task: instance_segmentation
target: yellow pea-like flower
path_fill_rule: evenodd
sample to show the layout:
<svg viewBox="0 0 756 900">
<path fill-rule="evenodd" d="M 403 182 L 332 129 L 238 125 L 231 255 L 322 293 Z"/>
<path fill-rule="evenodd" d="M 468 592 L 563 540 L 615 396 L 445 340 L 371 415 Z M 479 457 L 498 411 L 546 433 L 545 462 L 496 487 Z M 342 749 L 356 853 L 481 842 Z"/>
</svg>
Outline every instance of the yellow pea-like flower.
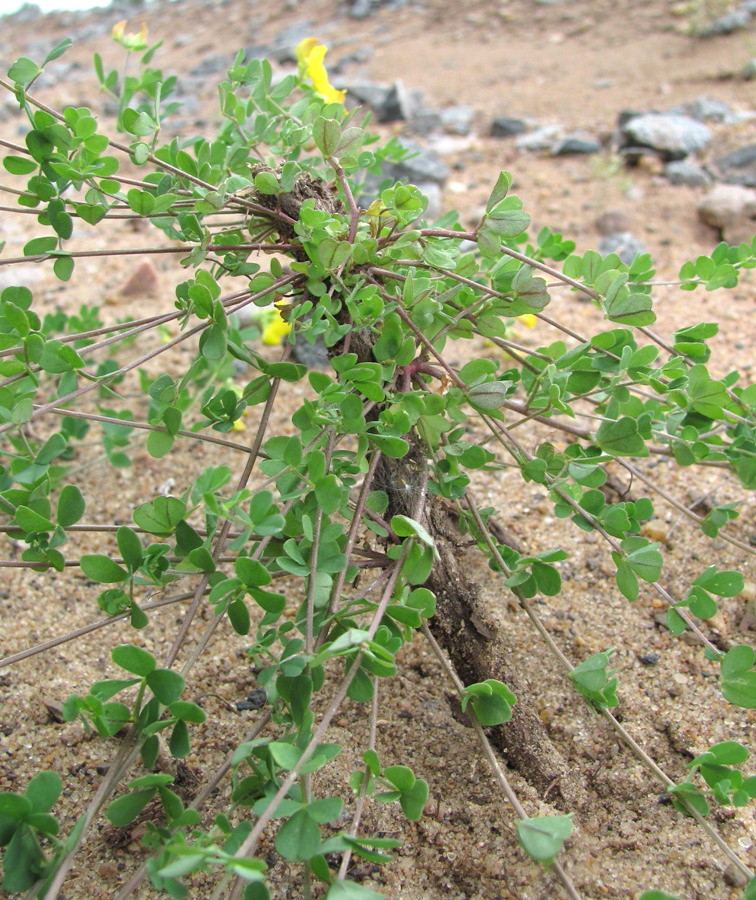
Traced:
<svg viewBox="0 0 756 900">
<path fill-rule="evenodd" d="M 261 340 L 263 344 L 271 346 L 280 345 L 285 337 L 291 332 L 291 325 L 282 318 L 279 311 L 276 310 L 275 315 L 271 318 L 262 331 Z"/>
<path fill-rule="evenodd" d="M 324 59 L 327 52 L 327 46 L 318 43 L 318 39 L 310 37 L 303 40 L 296 46 L 296 54 L 299 65 L 300 75 L 305 78 L 309 78 L 317 95 L 329 103 L 335 102 L 343 104 L 347 90 L 337 90 L 330 83 L 328 73 L 324 63 Z"/>
<path fill-rule="evenodd" d="M 517 316 L 515 320 L 528 327 L 534 327 L 537 323 L 537 317 L 532 314 L 522 314 L 524 315 Z"/>
<path fill-rule="evenodd" d="M 148 31 L 146 23 L 143 21 L 139 32 L 125 33 L 126 20 L 122 20 L 114 25 L 111 32 L 113 39 L 128 51 L 138 51 L 145 50 L 147 46 Z"/>
</svg>

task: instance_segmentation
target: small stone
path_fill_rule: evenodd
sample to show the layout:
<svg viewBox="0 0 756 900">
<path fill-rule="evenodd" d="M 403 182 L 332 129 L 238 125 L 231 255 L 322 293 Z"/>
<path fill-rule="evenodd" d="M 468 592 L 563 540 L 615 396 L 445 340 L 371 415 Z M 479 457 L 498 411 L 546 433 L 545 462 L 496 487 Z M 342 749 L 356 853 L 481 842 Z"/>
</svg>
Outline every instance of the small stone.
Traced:
<svg viewBox="0 0 756 900">
<path fill-rule="evenodd" d="M 413 154 L 400 162 L 390 163 L 384 167 L 384 175 L 399 180 L 405 180 L 418 186 L 424 182 L 432 182 L 442 185 L 449 176 L 449 168 L 437 153 L 410 140 L 400 139 L 398 143 Z"/>
<path fill-rule="evenodd" d="M 646 252 L 645 245 L 630 232 L 620 232 L 605 236 L 600 242 L 598 248 L 598 252 L 605 256 L 611 253 L 616 253 L 624 264 L 631 265 L 636 257 Z"/>
<path fill-rule="evenodd" d="M 474 110 L 466 106 L 453 106 L 442 110 L 440 113 L 441 123 L 447 133 L 464 136 L 470 134 L 474 115 Z"/>
<path fill-rule="evenodd" d="M 563 130 L 561 126 L 555 125 L 548 125 L 537 129 L 530 133 L 520 136 L 515 143 L 518 149 L 536 152 L 543 151 L 549 151 L 559 139 L 563 137 Z"/>
<path fill-rule="evenodd" d="M 722 636 L 726 635 L 728 630 L 726 620 L 720 609 L 715 614 L 706 620 L 706 621 L 710 628 L 717 632 Z"/>
<path fill-rule="evenodd" d="M 741 8 L 725 14 L 719 17 L 698 32 L 698 36 L 705 38 L 730 34 L 735 31 L 746 27 L 749 23 L 751 18 L 751 14 L 747 9 Z"/>
<path fill-rule="evenodd" d="M 301 338 L 292 346 L 292 353 L 296 360 L 309 368 L 325 368 L 329 362 L 328 351 L 323 341 L 322 336 L 318 336 L 313 344 Z"/>
<path fill-rule="evenodd" d="M 688 116 L 670 114 L 649 113 L 631 118 L 620 127 L 625 143 L 634 149 L 650 148 L 657 151 L 667 160 L 681 159 L 690 154 L 704 149 L 710 143 L 712 135 L 707 126 Z"/>
<path fill-rule="evenodd" d="M 754 222 L 756 218 L 756 190 L 738 185 L 717 185 L 704 196 L 698 206 L 699 216 L 703 222 L 719 230 L 723 239 L 731 243 L 737 244 L 742 240 L 751 240 L 754 230 Z"/>
<path fill-rule="evenodd" d="M 124 297 L 129 297 L 150 295 L 155 294 L 159 286 L 159 277 L 154 265 L 150 260 L 143 260 L 136 268 L 126 282 L 120 289 L 119 294 Z"/>
<path fill-rule="evenodd" d="M 395 82 L 389 90 L 382 104 L 376 108 L 376 117 L 379 122 L 409 121 L 420 111 L 422 95 L 415 91 L 409 91 L 401 80 Z"/>
<path fill-rule="evenodd" d="M 705 186 L 710 184 L 711 180 L 707 173 L 699 166 L 687 160 L 680 160 L 667 163 L 664 169 L 664 175 L 670 183 L 678 185 L 696 186 Z"/>
<path fill-rule="evenodd" d="M 734 863 L 730 863 L 723 872 L 723 877 L 725 882 L 730 885 L 737 888 L 744 888 L 748 882 L 747 878 Z"/>
<path fill-rule="evenodd" d="M 645 654 L 638 657 L 642 665 L 649 666 L 654 666 L 658 663 L 660 659 L 660 654 L 653 652 Z"/>
<path fill-rule="evenodd" d="M 369 17 L 372 12 L 372 4 L 371 0 L 353 0 L 349 7 L 349 16 L 356 19 L 364 19 Z"/>
<path fill-rule="evenodd" d="M 506 117 L 498 117 L 493 119 L 490 131 L 490 136 L 500 138 L 513 137 L 525 133 L 528 127 L 526 122 L 522 119 Z"/>
<path fill-rule="evenodd" d="M 723 180 L 728 183 L 749 187 L 756 187 L 756 144 L 748 144 L 715 159 L 715 163 L 722 175 Z"/>
<path fill-rule="evenodd" d="M 241 701 L 237 702 L 236 707 L 237 711 L 256 711 L 262 708 L 267 702 L 267 693 L 263 688 L 258 688 L 251 691 L 247 698 Z"/>
<path fill-rule="evenodd" d="M 641 530 L 641 534 L 649 539 L 663 543 L 666 543 L 668 539 L 668 526 L 664 521 L 656 519 L 643 524 Z"/>
<path fill-rule="evenodd" d="M 190 70 L 189 74 L 192 76 L 203 76 L 215 74 L 222 71 L 224 68 L 228 67 L 231 61 L 227 55 L 223 54 L 214 54 L 205 58 L 197 65 Z"/>
<path fill-rule="evenodd" d="M 347 98 L 355 101 L 359 104 L 365 104 L 374 109 L 380 108 L 386 101 L 388 94 L 391 89 L 388 85 L 364 81 L 352 82 L 342 83 L 341 87 L 347 89 Z"/>
<path fill-rule="evenodd" d="M 600 151 L 601 145 L 599 141 L 584 131 L 578 131 L 567 135 L 555 143 L 551 151 L 553 156 L 559 156 L 577 154 L 593 154 Z"/>
<path fill-rule="evenodd" d="M 723 101 L 704 97 L 699 97 L 689 103 L 682 105 L 671 110 L 672 113 L 686 115 L 703 122 L 708 121 L 715 121 L 724 122 L 729 120 L 733 114 L 731 107 Z"/>
<path fill-rule="evenodd" d="M 689 679 L 687 675 L 678 672 L 678 673 L 673 674 L 672 679 L 677 685 L 685 685 L 688 683 Z"/>
<path fill-rule="evenodd" d="M 622 232 L 629 232 L 631 225 L 630 218 L 626 213 L 620 210 L 606 210 L 597 218 L 595 223 L 597 231 L 602 235 L 606 236 Z"/>
</svg>

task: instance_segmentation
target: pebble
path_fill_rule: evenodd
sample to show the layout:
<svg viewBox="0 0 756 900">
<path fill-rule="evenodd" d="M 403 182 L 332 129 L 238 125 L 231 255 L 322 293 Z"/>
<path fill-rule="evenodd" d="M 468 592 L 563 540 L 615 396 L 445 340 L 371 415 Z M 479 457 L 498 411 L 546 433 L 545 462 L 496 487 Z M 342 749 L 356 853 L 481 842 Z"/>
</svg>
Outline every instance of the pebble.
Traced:
<svg viewBox="0 0 756 900">
<path fill-rule="evenodd" d="M 704 97 L 699 97 L 689 103 L 684 104 L 671 110 L 672 113 L 686 115 L 703 122 L 708 121 L 714 121 L 725 122 L 732 118 L 733 114 L 732 108 L 726 103 L 720 100 Z"/>
<path fill-rule="evenodd" d="M 653 652 L 649 652 L 651 653 L 644 654 L 638 657 L 642 665 L 649 666 L 654 666 L 658 663 L 660 659 L 660 654 Z"/>
<path fill-rule="evenodd" d="M 500 138 L 514 137 L 526 132 L 528 127 L 526 122 L 522 119 L 506 117 L 497 117 L 493 119 L 490 130 L 490 136 Z"/>
<path fill-rule="evenodd" d="M 737 888 L 744 888 L 749 881 L 746 877 L 734 863 L 730 863 L 723 872 L 723 877 L 725 882 L 730 885 Z"/>
<path fill-rule="evenodd" d="M 159 279 L 157 271 L 153 263 L 149 260 L 144 260 L 138 264 L 136 268 L 126 282 L 120 289 L 119 294 L 123 297 L 131 297 L 155 294 L 159 286 Z"/>
<path fill-rule="evenodd" d="M 399 139 L 399 144 L 416 155 L 397 163 L 392 163 L 384 167 L 384 173 L 389 177 L 399 180 L 405 180 L 418 185 L 423 182 L 432 182 L 441 185 L 446 181 L 450 173 L 448 167 L 438 154 L 431 149 L 426 148 L 413 141 L 405 139 Z"/>
<path fill-rule="evenodd" d="M 691 186 L 706 186 L 711 183 L 711 179 L 704 169 L 696 164 L 687 160 L 679 160 L 667 163 L 664 169 L 664 175 L 671 184 Z"/>
<path fill-rule="evenodd" d="M 726 35 L 746 27 L 749 23 L 751 18 L 751 13 L 745 8 L 741 8 L 724 14 L 716 19 L 698 32 L 698 36 L 705 38 Z"/>
<path fill-rule="evenodd" d="M 606 236 L 623 232 L 629 232 L 631 225 L 630 217 L 623 211 L 619 210 L 606 210 L 597 218 L 595 223 L 597 231 L 602 235 Z"/>
<path fill-rule="evenodd" d="M 577 131 L 571 133 L 560 139 L 554 144 L 551 150 L 552 155 L 557 156 L 580 154 L 593 154 L 601 151 L 601 143 L 589 134 L 583 131 Z"/>
<path fill-rule="evenodd" d="M 681 159 L 689 154 L 702 150 L 710 143 L 712 135 L 708 127 L 689 116 L 670 114 L 647 113 L 631 118 L 621 126 L 621 131 L 627 145 L 631 145 L 632 149 L 646 147 L 658 151 L 668 160 Z"/>
<path fill-rule="evenodd" d="M 218 73 L 229 66 L 231 61 L 227 54 L 214 54 L 207 57 L 189 71 L 190 76 L 204 76 Z"/>
<path fill-rule="evenodd" d="M 376 117 L 379 122 L 410 121 L 419 112 L 422 104 L 422 96 L 419 92 L 408 90 L 402 81 L 398 80 L 391 87 L 386 94 L 381 104 L 375 107 Z"/>
<path fill-rule="evenodd" d="M 517 139 L 516 144 L 518 149 L 536 152 L 541 151 L 549 151 L 559 139 L 563 137 L 563 130 L 561 126 L 557 125 L 547 125 L 539 128 L 528 134 L 524 134 Z"/>
<path fill-rule="evenodd" d="M 600 242 L 598 248 L 598 252 L 605 256 L 611 253 L 616 253 L 624 264 L 630 265 L 637 256 L 646 252 L 645 245 L 630 232 L 618 232 L 604 237 Z"/>
<path fill-rule="evenodd" d="M 756 142 L 739 148 L 715 159 L 715 163 L 722 174 L 723 180 L 729 183 L 749 187 L 756 187 Z"/>
<path fill-rule="evenodd" d="M 236 703 L 236 709 L 239 711 L 256 711 L 264 707 L 267 702 L 267 694 L 265 690 L 261 688 L 256 688 L 243 700 Z"/>
<path fill-rule="evenodd" d="M 668 526 L 664 521 L 655 519 L 643 524 L 641 531 L 642 535 L 654 541 L 666 543 L 668 539 Z"/>
<path fill-rule="evenodd" d="M 449 133 L 464 136 L 469 135 L 472 129 L 472 123 L 474 115 L 474 110 L 466 106 L 453 106 L 442 110 L 440 113 L 441 123 L 444 129 Z"/>
<path fill-rule="evenodd" d="M 722 184 L 714 187 L 703 197 L 698 206 L 698 214 L 702 221 L 720 230 L 722 238 L 730 243 L 738 243 L 742 240 L 751 240 L 753 233 L 753 221 L 756 216 L 756 190 L 743 186 Z"/>
</svg>

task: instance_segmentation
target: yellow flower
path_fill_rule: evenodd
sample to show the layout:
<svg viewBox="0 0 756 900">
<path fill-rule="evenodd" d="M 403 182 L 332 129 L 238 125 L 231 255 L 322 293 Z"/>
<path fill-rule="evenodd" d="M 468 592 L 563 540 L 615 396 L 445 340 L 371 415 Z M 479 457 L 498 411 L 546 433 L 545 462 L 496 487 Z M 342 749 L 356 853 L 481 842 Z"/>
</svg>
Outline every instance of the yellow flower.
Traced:
<svg viewBox="0 0 756 900">
<path fill-rule="evenodd" d="M 527 327 L 534 327 L 537 323 L 537 317 L 532 314 L 522 314 L 524 315 L 517 316 L 516 320 L 521 323 Z"/>
<path fill-rule="evenodd" d="M 263 344 L 273 346 L 281 344 L 284 338 L 288 335 L 291 330 L 291 325 L 283 320 L 278 310 L 276 310 L 275 315 L 272 317 L 263 330 L 261 338 Z"/>
<path fill-rule="evenodd" d="M 146 23 L 143 21 L 139 32 L 125 33 L 126 20 L 122 20 L 113 26 L 111 33 L 114 40 L 128 51 L 141 51 L 147 49 L 147 41 L 148 31 Z"/>
<path fill-rule="evenodd" d="M 317 95 L 329 103 L 335 102 L 343 104 L 347 90 L 337 90 L 330 83 L 327 71 L 324 64 L 324 58 L 327 52 L 326 46 L 318 43 L 318 39 L 310 37 L 303 40 L 296 46 L 296 54 L 299 65 L 300 75 L 309 78 Z"/>
</svg>

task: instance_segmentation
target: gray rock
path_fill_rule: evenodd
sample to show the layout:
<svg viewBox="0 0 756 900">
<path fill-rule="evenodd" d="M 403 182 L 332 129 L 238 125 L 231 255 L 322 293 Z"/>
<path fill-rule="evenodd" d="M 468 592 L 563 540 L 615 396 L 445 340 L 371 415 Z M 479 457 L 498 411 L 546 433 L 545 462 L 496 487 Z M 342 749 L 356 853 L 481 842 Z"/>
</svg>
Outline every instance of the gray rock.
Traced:
<svg viewBox="0 0 756 900">
<path fill-rule="evenodd" d="M 495 117 L 492 122 L 490 132 L 490 136 L 502 138 L 513 137 L 527 132 L 527 123 L 521 119 L 506 117 Z"/>
<path fill-rule="evenodd" d="M 571 133 L 560 139 L 552 146 L 551 151 L 552 155 L 559 156 L 577 154 L 593 154 L 599 152 L 601 148 L 600 142 L 589 134 L 581 131 Z"/>
<path fill-rule="evenodd" d="M 386 99 L 391 89 L 388 85 L 364 81 L 357 82 L 342 82 L 341 86 L 347 90 L 347 100 L 351 100 L 360 105 L 367 105 L 374 109 L 381 107 L 386 101 Z"/>
<path fill-rule="evenodd" d="M 715 163 L 722 174 L 723 180 L 730 184 L 735 184 L 747 187 L 756 187 L 756 142 L 739 148 L 715 159 Z"/>
<path fill-rule="evenodd" d="M 442 127 L 442 117 L 440 112 L 421 105 L 413 111 L 409 126 L 412 132 L 418 135 L 428 135 Z"/>
<path fill-rule="evenodd" d="M 646 249 L 642 242 L 630 232 L 624 232 L 618 232 L 605 236 L 600 242 L 598 248 L 598 252 L 605 256 L 611 253 L 616 253 L 624 264 L 630 265 L 638 255 L 645 253 Z"/>
<path fill-rule="evenodd" d="M 689 103 L 684 104 L 670 111 L 674 114 L 680 114 L 689 116 L 701 122 L 710 121 L 726 122 L 732 119 L 733 115 L 733 111 L 729 105 L 722 101 L 705 97 L 700 97 Z"/>
<path fill-rule="evenodd" d="M 229 66 L 232 60 L 227 54 L 212 54 L 204 59 L 196 66 L 191 69 L 189 74 L 196 77 L 215 74 L 220 72 Z"/>
<path fill-rule="evenodd" d="M 600 235 L 607 236 L 621 232 L 626 232 L 630 230 L 631 224 L 630 217 L 622 210 L 609 209 L 604 211 L 595 221 L 595 226 Z"/>
<path fill-rule="evenodd" d="M 756 15 L 756 0 L 745 0 L 741 3 L 740 8 L 748 12 L 752 15 Z"/>
<path fill-rule="evenodd" d="M 711 37 L 729 34 L 735 31 L 745 27 L 749 24 L 751 17 L 751 12 L 744 8 L 740 8 L 719 17 L 698 32 L 698 37 Z"/>
<path fill-rule="evenodd" d="M 423 214 L 423 218 L 431 221 L 437 219 L 440 215 L 442 211 L 442 190 L 438 183 L 432 182 L 425 182 L 418 185 L 418 187 L 426 197 L 428 202 L 426 210 Z"/>
<path fill-rule="evenodd" d="M 328 365 L 329 359 L 327 349 L 322 339 L 319 335 L 312 344 L 301 338 L 292 346 L 292 352 L 296 360 L 309 368 L 324 368 Z"/>
<path fill-rule="evenodd" d="M 686 160 L 680 160 L 667 163 L 664 170 L 664 175 L 670 183 L 678 185 L 699 186 L 707 186 L 711 181 L 711 179 L 704 169 L 696 164 Z"/>
<path fill-rule="evenodd" d="M 270 53 L 270 57 L 280 64 L 297 63 L 296 48 L 300 41 L 319 32 L 311 20 L 300 20 L 287 27 L 276 35 Z"/>
<path fill-rule="evenodd" d="M 442 126 L 449 133 L 464 136 L 469 135 L 472 129 L 472 123 L 474 115 L 474 110 L 466 106 L 453 106 L 442 110 L 440 114 Z"/>
<path fill-rule="evenodd" d="M 422 96 L 419 92 L 408 90 L 402 81 L 398 80 L 392 85 L 380 106 L 375 107 L 376 117 L 379 122 L 408 121 L 412 119 L 414 115 L 420 111 L 422 104 Z"/>
<path fill-rule="evenodd" d="M 719 230 L 723 239 L 734 244 L 746 240 L 750 241 L 756 229 L 756 190 L 736 185 L 723 185 L 714 186 L 702 199 L 698 207 L 698 214 L 702 221 Z"/>
<path fill-rule="evenodd" d="M 33 24 L 44 14 L 38 4 L 26 2 L 16 12 L 8 16 L 14 23 L 21 24 Z"/>
<path fill-rule="evenodd" d="M 539 128 L 528 134 L 525 134 L 516 139 L 516 145 L 518 149 L 536 152 L 543 151 L 550 151 L 557 141 L 563 137 L 563 130 L 561 126 L 555 125 L 547 125 Z"/>
<path fill-rule="evenodd" d="M 374 9 L 371 0 L 353 0 L 349 8 L 349 14 L 352 18 L 359 19 L 364 19 L 369 17 Z"/>
<path fill-rule="evenodd" d="M 621 128 L 626 145 L 642 148 L 646 147 L 657 151 L 665 158 L 670 160 L 681 159 L 689 154 L 704 149 L 711 140 L 711 132 L 705 125 L 688 116 L 670 114 L 649 113 L 630 118 Z"/>
<path fill-rule="evenodd" d="M 21 109 L 16 100 L 7 99 L 0 103 L 0 122 L 4 122 L 21 114 Z"/>
<path fill-rule="evenodd" d="M 406 139 L 400 139 L 399 144 L 417 155 L 397 163 L 390 163 L 384 167 L 384 174 L 395 180 L 405 180 L 418 186 L 424 183 L 431 182 L 442 186 L 449 176 L 449 168 L 437 153 L 414 142 Z"/>
</svg>

